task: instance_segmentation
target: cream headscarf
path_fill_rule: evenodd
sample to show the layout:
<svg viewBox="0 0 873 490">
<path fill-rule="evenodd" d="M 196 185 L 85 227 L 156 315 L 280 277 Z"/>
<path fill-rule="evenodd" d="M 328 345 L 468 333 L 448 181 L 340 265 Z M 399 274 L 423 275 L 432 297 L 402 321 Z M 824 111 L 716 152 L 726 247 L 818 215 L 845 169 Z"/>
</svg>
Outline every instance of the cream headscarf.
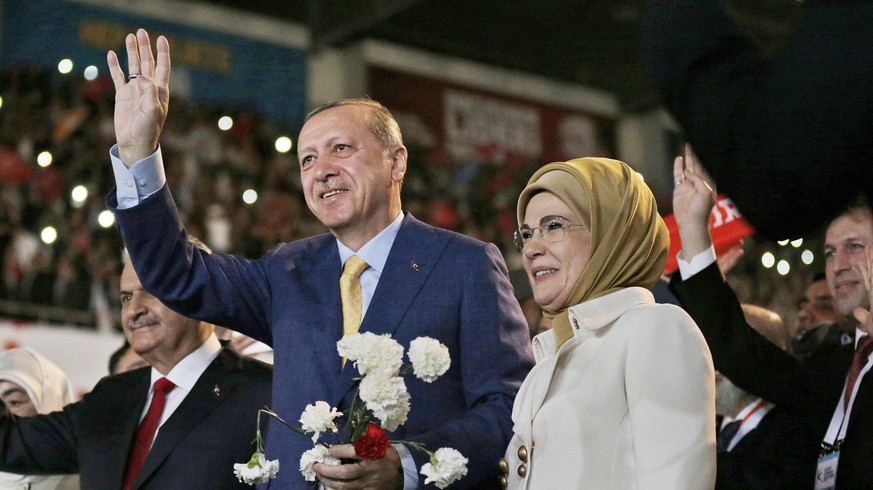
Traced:
<svg viewBox="0 0 873 490">
<path fill-rule="evenodd" d="M 591 244 L 588 261 L 565 305 L 556 311 L 544 312 L 545 316 L 552 319 L 559 346 L 572 336 L 568 318 L 568 307 L 632 286 L 651 288 L 658 280 L 664 268 L 669 248 L 669 236 L 666 226 L 658 213 L 654 196 L 636 172 L 623 162 L 604 158 L 583 158 L 563 162 L 549 163 L 534 173 L 519 198 L 517 212 L 519 227 L 523 222 L 526 208 L 532 196 L 545 190 L 555 195 L 580 217 L 590 232 Z"/>
<path fill-rule="evenodd" d="M 22 387 L 32 401 L 39 414 L 47 414 L 61 409 L 73 401 L 73 391 L 65 373 L 56 365 L 43 356 L 28 348 L 18 348 L 0 352 L 0 380 L 12 382 Z M 24 475 L 9 473 L 0 473 L 0 489 L 37 488 L 56 488 L 68 476 L 46 476 Z"/>
</svg>

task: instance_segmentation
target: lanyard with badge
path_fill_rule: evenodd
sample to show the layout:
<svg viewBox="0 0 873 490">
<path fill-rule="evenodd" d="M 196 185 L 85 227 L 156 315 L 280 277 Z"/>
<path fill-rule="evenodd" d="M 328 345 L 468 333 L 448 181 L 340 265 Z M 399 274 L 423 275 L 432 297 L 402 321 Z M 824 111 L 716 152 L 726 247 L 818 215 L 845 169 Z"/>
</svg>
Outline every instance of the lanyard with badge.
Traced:
<svg viewBox="0 0 873 490">
<path fill-rule="evenodd" d="M 821 450 L 816 471 L 814 490 L 831 490 L 835 489 L 836 478 L 840 452 L 840 448 L 845 438 L 855 399 L 864 375 L 872 368 L 869 359 L 855 382 L 848 404 L 844 404 L 844 399 L 846 387 L 844 387 L 843 396 L 841 396 L 825 437 L 821 444 Z"/>
</svg>

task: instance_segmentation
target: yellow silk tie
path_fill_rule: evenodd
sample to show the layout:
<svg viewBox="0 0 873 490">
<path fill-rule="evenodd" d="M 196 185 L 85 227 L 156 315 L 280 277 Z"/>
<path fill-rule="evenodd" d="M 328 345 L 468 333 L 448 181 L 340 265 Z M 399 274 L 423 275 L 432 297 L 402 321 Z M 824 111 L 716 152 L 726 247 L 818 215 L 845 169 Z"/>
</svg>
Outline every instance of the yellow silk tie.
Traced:
<svg viewBox="0 0 873 490">
<path fill-rule="evenodd" d="M 351 335 L 357 332 L 360 326 L 362 320 L 363 298 L 362 291 L 359 279 L 360 274 L 368 267 L 367 263 L 356 255 L 352 255 L 345 262 L 342 274 L 340 278 L 340 287 L 343 317 L 343 336 Z"/>
<path fill-rule="evenodd" d="M 342 274 L 340 278 L 340 288 L 343 317 L 343 336 L 351 335 L 357 332 L 360 326 L 362 320 L 363 300 L 363 296 L 359 278 L 360 274 L 368 267 L 367 263 L 356 255 L 352 255 L 345 261 Z M 342 367 L 344 368 L 346 361 L 345 357 L 342 360 Z"/>
</svg>

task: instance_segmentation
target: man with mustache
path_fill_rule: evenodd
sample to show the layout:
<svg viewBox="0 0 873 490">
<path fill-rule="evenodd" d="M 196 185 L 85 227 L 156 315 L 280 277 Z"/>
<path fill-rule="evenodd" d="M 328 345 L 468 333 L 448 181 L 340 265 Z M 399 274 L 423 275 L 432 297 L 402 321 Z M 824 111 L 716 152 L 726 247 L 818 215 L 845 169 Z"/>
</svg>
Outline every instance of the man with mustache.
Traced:
<svg viewBox="0 0 873 490">
<path fill-rule="evenodd" d="M 873 291 L 873 210 L 868 202 L 860 198 L 830 222 L 825 237 L 825 273 L 836 311 L 846 319 L 855 317 L 856 341 L 847 345 L 823 344 L 805 361 L 801 362 L 775 346 L 747 326 L 735 294 L 726 283 L 715 265 L 706 223 L 715 194 L 705 179 L 698 161 L 687 159 L 674 165 L 674 177 L 677 183 L 674 193 L 674 208 L 681 235 L 680 278 L 674 275 L 671 288 L 702 331 L 710 347 L 716 368 L 743 389 L 804 417 L 811 432 L 821 439 L 820 455 L 815 470 L 815 488 L 873 488 L 873 472 L 869 472 L 869 455 L 873 453 L 873 417 L 867 408 L 873 406 L 873 376 L 867 374 L 873 364 L 871 353 L 873 346 L 873 315 L 869 313 Z"/>
<path fill-rule="evenodd" d="M 133 350 L 151 366 L 104 378 L 82 401 L 68 405 L 60 412 L 20 419 L 5 416 L 0 421 L 1 470 L 10 472 L 45 474 L 79 473 L 82 490 L 160 490 L 174 488 L 249 489 L 234 476 L 233 464 L 249 460 L 255 448 L 252 443 L 255 412 L 271 402 L 272 371 L 268 365 L 243 357 L 221 346 L 212 325 L 177 314 L 144 290 L 129 260 L 125 260 L 120 287 L 124 333 Z M 195 238 L 191 244 L 204 247 Z"/>
<path fill-rule="evenodd" d="M 345 412 L 356 391 L 358 373 L 338 356 L 335 343 L 344 335 L 359 331 L 392 335 L 403 347 L 419 336 L 431 336 L 446 345 L 452 358 L 448 372 L 428 386 L 412 378 L 407 381 L 412 405 L 406 423 L 390 434 L 391 438 L 417 442 L 432 450 L 451 446 L 469 459 L 467 474 L 454 488 L 497 483 L 498 461 L 509 441 L 513 399 L 533 360 L 525 321 L 509 282 L 506 266 L 496 246 L 432 227 L 402 212 L 400 190 L 407 167 L 407 153 L 396 121 L 382 105 L 368 99 L 341 100 L 311 111 L 298 137 L 298 159 L 306 204 L 331 233 L 277 246 L 257 261 L 221 254 L 204 254 L 188 244 L 164 175 L 158 142 L 169 102 L 170 54 L 167 38 L 158 37 L 156 61 L 145 29 L 126 38 L 129 80 L 125 78 L 114 51 L 107 58 L 116 90 L 115 122 L 117 145 L 110 151 L 118 186 L 108 199 L 143 285 L 164 302 L 187 315 L 234 329 L 274 348 L 274 411 L 286 420 L 297 420 L 307 404 L 323 401 Z M 354 462 L 336 466 L 317 464 L 314 468 L 324 486 L 332 488 L 415 488 L 425 485 L 417 470 L 429 461 L 428 454 L 395 443 L 381 460 L 359 459 L 351 444 L 338 444 L 329 449 L 332 456 Z M 267 439 L 266 457 L 279 459 L 282 468 L 272 486 L 283 489 L 308 488 L 302 476 L 293 470 L 312 442 L 271 421 L 271 437 Z M 341 274 L 354 285 L 357 306 L 343 300 Z"/>
</svg>

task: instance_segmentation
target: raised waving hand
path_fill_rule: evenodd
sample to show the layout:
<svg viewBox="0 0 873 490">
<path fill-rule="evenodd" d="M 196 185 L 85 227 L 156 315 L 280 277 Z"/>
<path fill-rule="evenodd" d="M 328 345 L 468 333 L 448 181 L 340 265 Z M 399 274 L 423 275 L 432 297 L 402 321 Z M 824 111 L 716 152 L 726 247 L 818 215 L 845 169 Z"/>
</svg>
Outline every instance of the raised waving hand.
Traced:
<svg viewBox="0 0 873 490">
<path fill-rule="evenodd" d="M 125 41 L 128 64 L 128 77 L 124 74 L 115 51 L 108 51 L 107 58 L 110 74 L 116 88 L 116 97 L 114 121 L 120 159 L 129 167 L 138 161 L 152 154 L 157 148 L 159 137 L 168 112 L 170 68 L 170 57 L 169 44 L 165 36 L 159 36 L 156 41 L 157 59 L 154 58 L 148 34 L 144 29 L 138 29 L 136 34 L 127 34 Z"/>
<path fill-rule="evenodd" d="M 711 179 L 701 165 L 689 145 L 685 145 L 684 155 L 675 158 L 673 171 L 675 183 L 673 198 L 673 209 L 682 242 L 682 256 L 687 260 L 708 248 L 711 244 L 708 227 L 712 208 L 715 203 L 716 195 Z"/>
</svg>

